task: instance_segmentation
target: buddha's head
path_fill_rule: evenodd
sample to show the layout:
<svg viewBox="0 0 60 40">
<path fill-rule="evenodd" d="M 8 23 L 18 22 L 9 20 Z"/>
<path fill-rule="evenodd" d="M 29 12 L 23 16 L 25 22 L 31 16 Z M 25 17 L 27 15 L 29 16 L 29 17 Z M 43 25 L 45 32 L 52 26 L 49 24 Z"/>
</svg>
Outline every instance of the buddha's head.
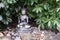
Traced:
<svg viewBox="0 0 60 40">
<path fill-rule="evenodd" d="M 22 8 L 21 12 L 22 14 L 26 14 L 26 9 L 24 8 Z"/>
</svg>

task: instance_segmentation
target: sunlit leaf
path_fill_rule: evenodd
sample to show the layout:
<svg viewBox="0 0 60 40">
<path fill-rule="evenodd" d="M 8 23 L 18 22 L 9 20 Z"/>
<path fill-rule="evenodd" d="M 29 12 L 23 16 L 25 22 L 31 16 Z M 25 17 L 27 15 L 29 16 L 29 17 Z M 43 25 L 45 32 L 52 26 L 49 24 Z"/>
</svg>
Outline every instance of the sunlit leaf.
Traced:
<svg viewBox="0 0 60 40">
<path fill-rule="evenodd" d="M 52 24 L 50 20 L 48 23 L 48 28 L 52 29 L 50 28 L 52 28 Z"/>
<path fill-rule="evenodd" d="M 0 8 L 3 8 L 4 6 L 4 4 L 2 3 L 0 3 Z"/>
<path fill-rule="evenodd" d="M 1 15 L 0 16 L 0 21 L 4 20 L 3 19 Z"/>
</svg>

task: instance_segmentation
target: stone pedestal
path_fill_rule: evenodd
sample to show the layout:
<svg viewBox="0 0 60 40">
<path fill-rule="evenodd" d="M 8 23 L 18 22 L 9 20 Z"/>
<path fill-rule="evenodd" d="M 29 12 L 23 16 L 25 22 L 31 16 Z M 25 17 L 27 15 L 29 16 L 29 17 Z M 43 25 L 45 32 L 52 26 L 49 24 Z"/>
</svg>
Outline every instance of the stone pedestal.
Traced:
<svg viewBox="0 0 60 40">
<path fill-rule="evenodd" d="M 25 25 L 26 26 L 21 27 L 17 27 L 16 30 L 19 32 L 23 33 L 32 32 L 32 28 Z"/>
</svg>

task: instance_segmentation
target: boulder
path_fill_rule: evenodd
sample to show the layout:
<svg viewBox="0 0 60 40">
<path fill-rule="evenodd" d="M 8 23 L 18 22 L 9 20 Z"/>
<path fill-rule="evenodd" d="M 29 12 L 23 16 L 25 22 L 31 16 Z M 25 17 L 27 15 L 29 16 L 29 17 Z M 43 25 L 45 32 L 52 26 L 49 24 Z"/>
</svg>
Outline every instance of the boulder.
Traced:
<svg viewBox="0 0 60 40">
<path fill-rule="evenodd" d="M 57 29 L 60 33 L 60 24 L 57 25 Z"/>
<path fill-rule="evenodd" d="M 11 38 L 9 37 L 2 37 L 2 40 L 11 40 Z"/>
<path fill-rule="evenodd" d="M 0 37 L 3 37 L 4 36 L 2 32 L 0 32 Z"/>
<path fill-rule="evenodd" d="M 55 35 L 52 40 L 60 40 L 60 33 L 59 33 Z"/>
</svg>

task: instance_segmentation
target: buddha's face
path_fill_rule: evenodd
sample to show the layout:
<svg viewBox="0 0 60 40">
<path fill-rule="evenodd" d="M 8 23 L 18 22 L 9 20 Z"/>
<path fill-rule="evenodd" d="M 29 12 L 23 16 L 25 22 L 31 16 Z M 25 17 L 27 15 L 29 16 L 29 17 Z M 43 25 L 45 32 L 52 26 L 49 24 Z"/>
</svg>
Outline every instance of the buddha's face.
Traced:
<svg viewBox="0 0 60 40">
<path fill-rule="evenodd" d="M 24 10 L 21 11 L 23 15 L 24 14 L 27 12 Z"/>
</svg>

